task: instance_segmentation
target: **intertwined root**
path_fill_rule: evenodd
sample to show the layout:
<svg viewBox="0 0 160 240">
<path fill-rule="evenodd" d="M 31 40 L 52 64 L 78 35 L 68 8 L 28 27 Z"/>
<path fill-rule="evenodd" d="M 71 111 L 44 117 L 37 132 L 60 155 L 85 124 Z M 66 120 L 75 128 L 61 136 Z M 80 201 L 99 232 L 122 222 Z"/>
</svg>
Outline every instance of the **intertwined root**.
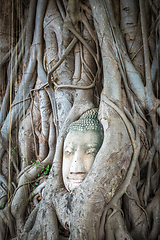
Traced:
<svg viewBox="0 0 160 240">
<path fill-rule="evenodd" d="M 59 225 L 71 233 L 69 239 L 117 239 L 144 239 L 156 240 L 160 234 L 160 213 L 159 208 L 160 202 L 159 179 L 160 165 L 159 160 L 160 140 L 159 118 L 160 114 L 159 103 L 159 83 L 158 72 L 159 50 L 158 5 L 157 1 L 139 1 L 139 7 L 137 1 L 110 1 L 98 0 L 82 1 L 39 0 L 30 2 L 28 6 L 22 3 L 24 9 L 17 3 L 13 12 L 9 6 L 5 18 L 11 13 L 18 18 L 11 24 L 8 17 L 8 26 L 10 33 L 14 33 L 10 52 L 8 47 L 9 43 L 3 33 L 9 33 L 1 23 L 2 33 L 0 37 L 4 50 L 0 52 L 2 59 L 0 63 L 0 72 L 2 79 L 1 87 L 3 99 L 0 115 L 1 138 L 0 147 L 0 239 L 7 237 L 18 239 L 59 239 Z M 97 155 L 92 168 L 85 180 L 77 190 L 72 193 L 65 191 L 62 176 L 62 156 L 64 135 L 69 124 L 78 119 L 84 112 L 94 107 L 99 107 L 99 119 L 103 125 L 104 135 L 103 145 Z M 13 40 L 16 36 L 17 42 L 15 46 Z M 20 24 L 17 32 L 16 21 Z M 5 46 L 8 52 L 4 56 Z M 10 3 L 7 0 L 5 7 Z"/>
</svg>

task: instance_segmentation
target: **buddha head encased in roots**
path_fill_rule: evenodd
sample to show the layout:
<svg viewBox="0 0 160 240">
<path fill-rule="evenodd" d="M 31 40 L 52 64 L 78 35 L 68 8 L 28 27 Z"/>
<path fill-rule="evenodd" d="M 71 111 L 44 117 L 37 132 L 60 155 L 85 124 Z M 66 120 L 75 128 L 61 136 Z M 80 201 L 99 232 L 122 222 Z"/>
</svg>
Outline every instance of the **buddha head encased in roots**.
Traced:
<svg viewBox="0 0 160 240">
<path fill-rule="evenodd" d="M 85 178 L 89 171 L 94 161 L 96 155 L 100 148 L 102 144 L 103 138 L 103 133 L 102 126 L 98 119 L 98 108 L 94 108 L 87 111 L 76 121 L 70 124 L 66 132 L 64 144 L 63 157 L 63 161 L 62 172 L 64 184 L 68 191 L 73 190 L 78 187 Z"/>
</svg>

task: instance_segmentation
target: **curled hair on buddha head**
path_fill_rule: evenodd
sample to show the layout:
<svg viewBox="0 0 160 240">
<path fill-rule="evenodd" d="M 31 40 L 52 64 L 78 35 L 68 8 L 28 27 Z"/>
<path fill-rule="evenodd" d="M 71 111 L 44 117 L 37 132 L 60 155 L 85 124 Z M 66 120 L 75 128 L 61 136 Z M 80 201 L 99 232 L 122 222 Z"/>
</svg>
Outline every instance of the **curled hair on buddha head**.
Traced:
<svg viewBox="0 0 160 240">
<path fill-rule="evenodd" d="M 78 131 L 84 132 L 90 130 L 96 131 L 98 134 L 99 135 L 101 144 L 102 144 L 103 138 L 103 129 L 101 124 L 99 120 L 98 119 L 98 108 L 95 108 L 91 109 L 82 114 L 82 116 L 76 121 L 70 124 L 66 132 L 65 137 L 66 137 L 69 132 Z"/>
</svg>

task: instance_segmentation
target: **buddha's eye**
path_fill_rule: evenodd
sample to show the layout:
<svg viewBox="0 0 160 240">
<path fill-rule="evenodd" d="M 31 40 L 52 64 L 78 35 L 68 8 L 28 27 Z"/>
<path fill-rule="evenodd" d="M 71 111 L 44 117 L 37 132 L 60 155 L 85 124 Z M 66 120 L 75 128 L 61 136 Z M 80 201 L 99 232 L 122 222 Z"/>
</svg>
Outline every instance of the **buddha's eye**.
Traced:
<svg viewBox="0 0 160 240">
<path fill-rule="evenodd" d="M 90 148 L 86 150 L 86 154 L 89 155 L 89 154 L 92 155 L 96 155 L 97 151 L 96 148 Z"/>
<path fill-rule="evenodd" d="M 74 155 L 73 154 L 73 150 L 69 148 L 66 148 L 64 152 L 66 156 Z"/>
<path fill-rule="evenodd" d="M 72 155 L 73 153 L 74 152 L 66 151 L 65 150 L 65 154 L 68 155 Z"/>
</svg>

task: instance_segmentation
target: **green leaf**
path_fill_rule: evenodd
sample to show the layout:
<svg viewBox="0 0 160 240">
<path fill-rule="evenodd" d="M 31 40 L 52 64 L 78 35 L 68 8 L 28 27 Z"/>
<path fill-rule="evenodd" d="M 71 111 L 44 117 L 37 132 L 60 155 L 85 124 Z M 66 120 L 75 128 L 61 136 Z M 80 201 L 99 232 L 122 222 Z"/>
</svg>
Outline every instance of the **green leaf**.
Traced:
<svg viewBox="0 0 160 240">
<path fill-rule="evenodd" d="M 47 171 L 49 171 L 49 165 L 47 165 L 46 168 Z"/>
</svg>

